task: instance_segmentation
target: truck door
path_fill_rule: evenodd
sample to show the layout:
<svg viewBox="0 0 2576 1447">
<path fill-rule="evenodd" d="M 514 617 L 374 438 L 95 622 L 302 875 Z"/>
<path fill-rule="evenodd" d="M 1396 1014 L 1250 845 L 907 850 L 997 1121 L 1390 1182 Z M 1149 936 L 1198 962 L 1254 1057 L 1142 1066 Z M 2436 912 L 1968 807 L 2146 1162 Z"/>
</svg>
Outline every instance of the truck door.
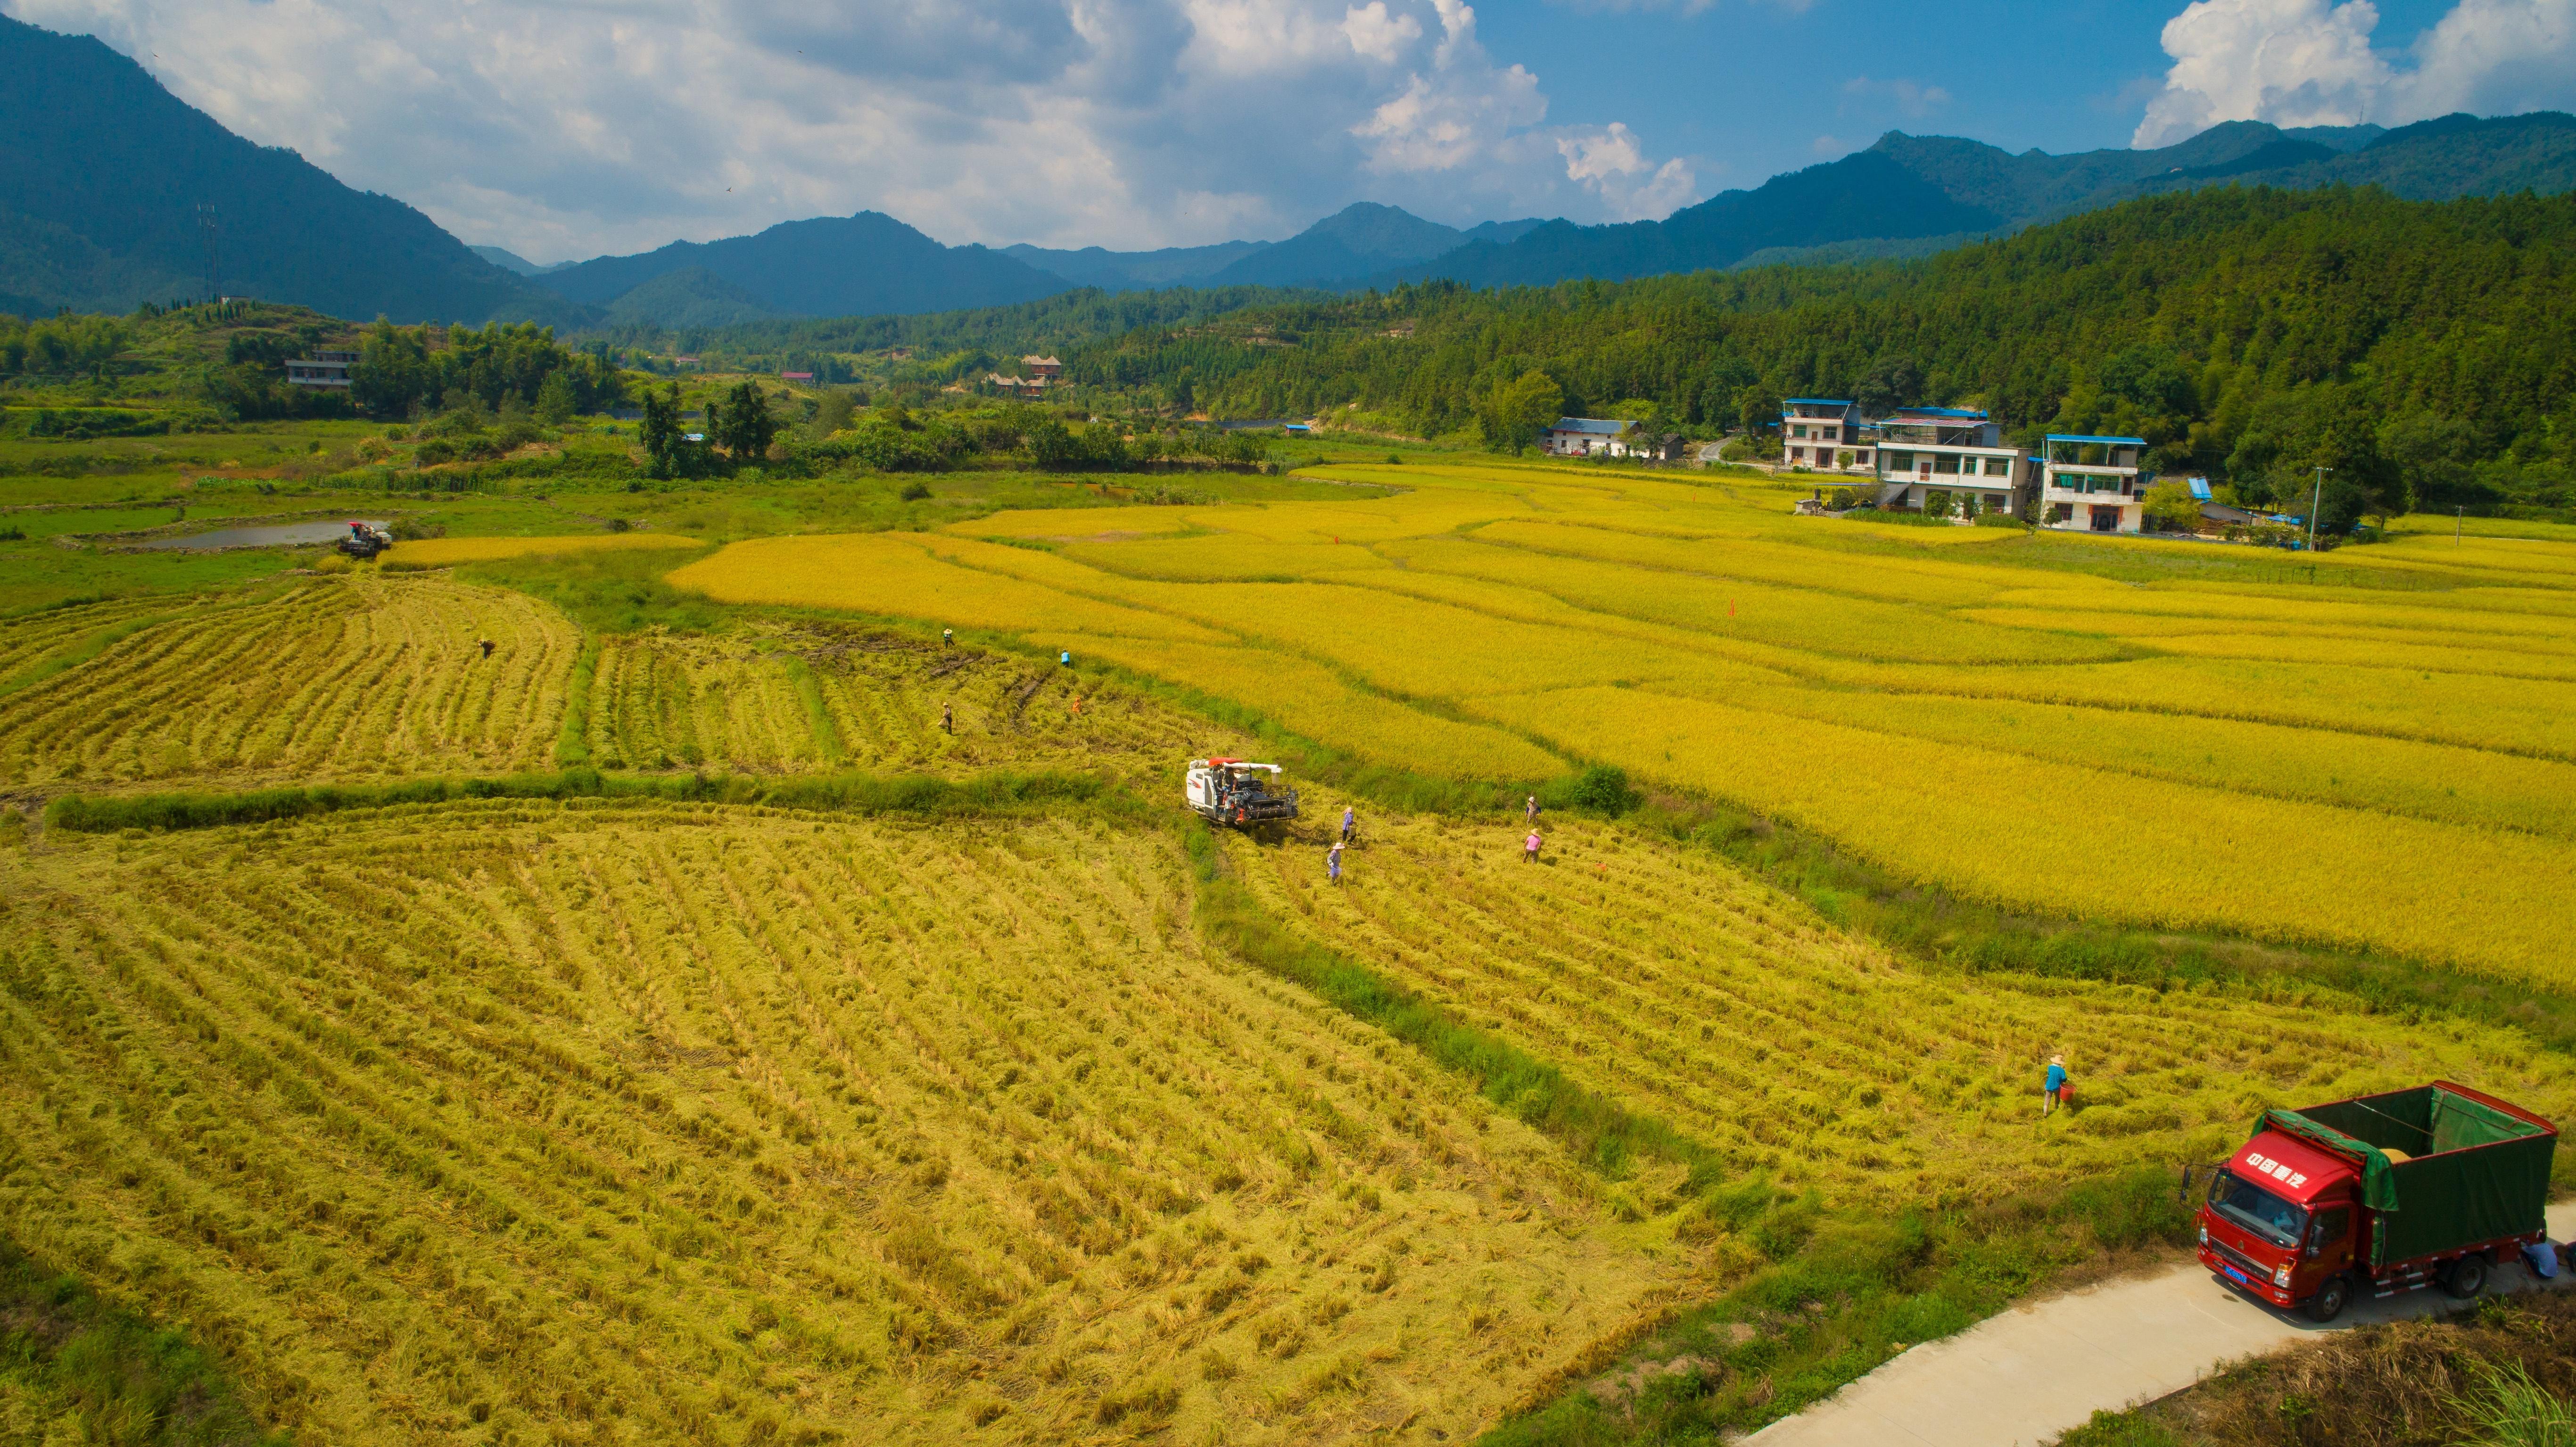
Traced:
<svg viewBox="0 0 2576 1447">
<path fill-rule="evenodd" d="M 2300 1265 L 2298 1292 L 2303 1295 L 2319 1281 L 2350 1266 L 2354 1258 L 2353 1207 L 2348 1203 L 2319 1206 L 2315 1211 Z"/>
</svg>

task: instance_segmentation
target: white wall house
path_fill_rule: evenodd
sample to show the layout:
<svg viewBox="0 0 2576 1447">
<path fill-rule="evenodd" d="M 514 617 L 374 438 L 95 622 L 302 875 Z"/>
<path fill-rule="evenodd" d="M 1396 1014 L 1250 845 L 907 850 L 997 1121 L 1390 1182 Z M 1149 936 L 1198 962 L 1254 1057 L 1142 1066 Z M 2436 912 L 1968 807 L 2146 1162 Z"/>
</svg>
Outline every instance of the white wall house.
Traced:
<svg viewBox="0 0 2576 1447">
<path fill-rule="evenodd" d="M 1986 512 L 2013 513 L 2017 488 L 2026 476 L 2026 452 L 2002 443 L 1999 426 L 1982 410 L 1915 406 L 1901 409 L 1878 424 L 1877 461 L 1881 506 L 1920 508 L 1945 501 L 1953 516 L 1967 517 Z"/>
<path fill-rule="evenodd" d="M 1862 421 L 1852 401 L 1838 399 L 1792 398 L 1784 400 L 1781 421 L 1784 465 L 1793 469 L 1875 475 L 1875 442 L 1864 435 L 1870 426 Z"/>
<path fill-rule="evenodd" d="M 1610 456 L 1627 455 L 1627 439 L 1635 424 L 1625 420 L 1560 417 L 1546 432 L 1545 451 L 1551 455 L 1568 456 L 1585 456 L 1599 453 Z"/>
<path fill-rule="evenodd" d="M 2145 440 L 2135 437 L 2075 435 L 2049 435 L 2044 439 L 2040 462 L 2042 487 L 2039 500 L 2042 525 L 2061 529 L 2135 533 L 2142 531 L 2145 484 L 2139 475 Z"/>
<path fill-rule="evenodd" d="M 284 363 L 288 385 L 296 386 L 334 388 L 349 388 L 352 384 L 352 370 L 359 357 L 357 351 L 316 351 L 313 357 L 291 359 Z"/>
</svg>

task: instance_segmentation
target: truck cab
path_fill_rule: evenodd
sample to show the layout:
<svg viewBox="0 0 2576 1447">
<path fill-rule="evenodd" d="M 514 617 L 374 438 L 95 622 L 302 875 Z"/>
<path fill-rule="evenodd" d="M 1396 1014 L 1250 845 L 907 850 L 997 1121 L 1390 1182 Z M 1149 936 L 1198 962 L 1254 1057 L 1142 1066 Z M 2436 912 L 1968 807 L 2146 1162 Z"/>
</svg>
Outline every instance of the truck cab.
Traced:
<svg viewBox="0 0 2576 1447">
<path fill-rule="evenodd" d="M 2256 1135 L 2212 1176 L 2201 1217 L 2199 1254 L 2204 1266 L 2273 1305 L 2289 1308 L 2314 1302 L 2329 1282 L 2347 1276 L 2355 1264 L 2356 1229 L 2361 1214 L 2359 1169 L 2302 1140 L 2273 1130 Z M 2338 1316 L 2349 1295 L 2349 1286 L 2325 1303 Z"/>
</svg>

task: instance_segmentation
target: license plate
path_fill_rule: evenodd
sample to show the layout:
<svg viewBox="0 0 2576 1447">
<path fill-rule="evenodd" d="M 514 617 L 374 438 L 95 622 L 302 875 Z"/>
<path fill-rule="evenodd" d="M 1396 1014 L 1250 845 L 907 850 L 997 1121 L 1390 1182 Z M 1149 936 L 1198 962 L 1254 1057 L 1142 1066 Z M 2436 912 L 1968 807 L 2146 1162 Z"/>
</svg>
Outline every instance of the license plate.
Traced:
<svg viewBox="0 0 2576 1447">
<path fill-rule="evenodd" d="M 2250 1279 L 2243 1273 L 2231 1265 L 2221 1267 L 2224 1274 L 2239 1285 L 2251 1286 Z"/>
</svg>

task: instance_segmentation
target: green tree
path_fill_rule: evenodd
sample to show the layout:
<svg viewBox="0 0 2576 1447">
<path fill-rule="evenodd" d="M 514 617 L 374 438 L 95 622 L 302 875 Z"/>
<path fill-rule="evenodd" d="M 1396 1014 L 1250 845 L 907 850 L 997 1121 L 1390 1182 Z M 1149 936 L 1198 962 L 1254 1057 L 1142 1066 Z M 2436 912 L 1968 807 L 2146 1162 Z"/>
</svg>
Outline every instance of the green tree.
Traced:
<svg viewBox="0 0 2576 1447">
<path fill-rule="evenodd" d="M 2154 484 L 2145 495 L 2142 511 L 2149 526 L 2162 531 L 2183 532 L 2196 530 L 2201 517 L 2199 505 L 2184 482 L 2168 480 Z"/>
<path fill-rule="evenodd" d="M 736 463 L 755 462 L 765 457 L 778 432 L 778 424 L 768 400 L 756 382 L 746 379 L 730 390 L 721 402 L 711 407 L 707 432 L 711 441 L 723 448 Z"/>
<path fill-rule="evenodd" d="M 539 421 L 554 426 L 560 426 L 571 421 L 578 413 L 579 401 L 571 370 L 567 368 L 558 368 L 548 373 L 537 392 L 533 416 Z"/>
<path fill-rule="evenodd" d="M 1561 388 L 1546 372 L 1532 371 L 1496 386 L 1480 411 L 1479 421 L 1488 447 L 1501 451 L 1512 451 L 1531 444 L 1563 414 L 1564 396 Z"/>
</svg>

